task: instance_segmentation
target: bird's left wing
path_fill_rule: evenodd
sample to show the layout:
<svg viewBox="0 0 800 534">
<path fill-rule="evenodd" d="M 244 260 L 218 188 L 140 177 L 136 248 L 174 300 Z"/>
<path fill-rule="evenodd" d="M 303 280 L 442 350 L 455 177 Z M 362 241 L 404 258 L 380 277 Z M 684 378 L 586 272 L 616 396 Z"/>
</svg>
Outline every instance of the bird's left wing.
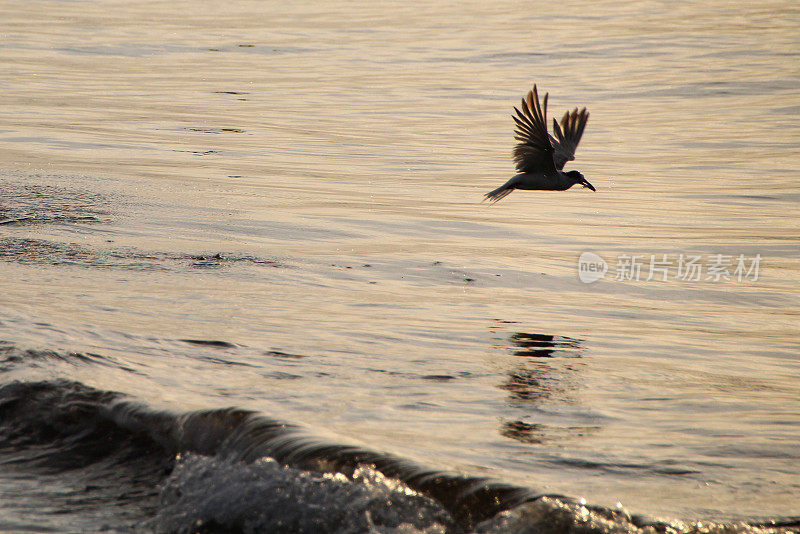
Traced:
<svg viewBox="0 0 800 534">
<path fill-rule="evenodd" d="M 553 156 L 554 152 L 546 126 L 546 114 L 548 94 L 544 96 L 544 107 L 540 106 L 536 84 L 533 88 L 521 102 L 521 111 L 515 107 L 516 116 L 512 116 L 517 125 L 515 132 L 515 137 L 519 142 L 514 149 L 513 156 L 517 170 L 521 172 L 552 172 L 556 170 Z"/>
<path fill-rule="evenodd" d="M 576 149 L 581 138 L 588 120 L 589 114 L 585 108 L 579 111 L 577 107 L 572 111 L 566 111 L 561 120 L 561 127 L 554 117 L 553 122 L 553 130 L 556 136 L 550 138 L 554 149 L 554 159 L 557 169 L 562 170 L 566 163 L 573 160 Z"/>
</svg>

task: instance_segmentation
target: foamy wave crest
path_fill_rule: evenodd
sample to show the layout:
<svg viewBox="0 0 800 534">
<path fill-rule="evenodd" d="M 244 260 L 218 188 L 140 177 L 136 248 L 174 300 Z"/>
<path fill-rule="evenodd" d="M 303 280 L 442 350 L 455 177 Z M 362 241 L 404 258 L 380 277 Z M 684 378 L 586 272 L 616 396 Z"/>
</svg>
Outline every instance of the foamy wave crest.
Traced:
<svg viewBox="0 0 800 534">
<path fill-rule="evenodd" d="M 158 515 L 153 522 L 154 530 L 165 533 L 206 531 L 233 532 L 306 532 L 330 533 L 353 532 L 443 533 L 455 531 L 457 527 L 450 514 L 434 501 L 369 467 L 359 467 L 350 478 L 340 473 L 323 473 L 304 471 L 281 465 L 271 458 L 264 458 L 248 463 L 189 454 L 180 458 L 162 490 Z"/>
</svg>

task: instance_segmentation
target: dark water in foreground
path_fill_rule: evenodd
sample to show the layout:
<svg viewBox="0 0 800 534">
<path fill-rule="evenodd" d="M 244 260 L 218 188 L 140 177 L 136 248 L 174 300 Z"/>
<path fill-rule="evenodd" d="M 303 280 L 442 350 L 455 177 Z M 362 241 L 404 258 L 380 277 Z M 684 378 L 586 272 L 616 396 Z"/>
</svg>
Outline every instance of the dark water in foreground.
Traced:
<svg viewBox="0 0 800 534">
<path fill-rule="evenodd" d="M 629 514 L 625 510 L 599 507 L 561 495 L 545 495 L 533 490 L 482 479 L 428 471 L 397 457 L 350 446 L 326 443 L 304 436 L 300 428 L 238 409 L 195 411 L 179 415 L 149 410 L 113 392 L 94 390 L 74 381 L 57 380 L 25 383 L 13 382 L 0 388 L 3 438 L 0 443 L 5 468 L 3 530 L 55 531 L 146 530 L 161 532 L 568 532 L 732 532 L 792 531 L 800 526 L 797 518 L 736 525 L 667 523 Z M 17 353 L 7 345 L 3 350 L 6 361 L 55 358 L 56 354 Z M 31 514 L 54 517 L 30 528 Z M 68 527 L 56 517 L 69 509 Z M 79 359 L 83 355 L 71 354 L 64 359 Z M 29 505 L 39 499 L 35 512 Z"/>
<path fill-rule="evenodd" d="M 800 439 L 799 283 L 800 117 L 798 10 L 792 3 L 736 4 L 571 3 L 554 13 L 546 5 L 501 3 L 345 4 L 227 2 L 223 8 L 189 2 L 2 2 L 0 145 L 0 530 L 10 532 L 282 532 L 695 532 L 798 531 Z M 551 116 L 583 104 L 593 113 L 574 164 L 598 189 L 555 194 L 518 192 L 489 208 L 479 198 L 511 176 L 511 108 L 534 81 L 551 93 Z M 580 257 L 605 261 L 608 271 L 591 284 L 579 275 Z"/>
</svg>

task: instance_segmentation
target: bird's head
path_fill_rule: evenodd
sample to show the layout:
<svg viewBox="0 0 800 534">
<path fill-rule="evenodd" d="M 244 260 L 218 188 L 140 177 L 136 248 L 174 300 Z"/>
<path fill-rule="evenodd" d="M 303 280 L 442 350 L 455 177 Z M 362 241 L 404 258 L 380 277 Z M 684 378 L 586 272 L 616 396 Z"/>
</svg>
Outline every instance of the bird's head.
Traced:
<svg viewBox="0 0 800 534">
<path fill-rule="evenodd" d="M 573 170 L 565 173 L 567 177 L 573 181 L 572 185 L 579 184 L 594 191 L 596 190 L 592 184 L 588 182 L 580 172 L 575 170 Z"/>
</svg>

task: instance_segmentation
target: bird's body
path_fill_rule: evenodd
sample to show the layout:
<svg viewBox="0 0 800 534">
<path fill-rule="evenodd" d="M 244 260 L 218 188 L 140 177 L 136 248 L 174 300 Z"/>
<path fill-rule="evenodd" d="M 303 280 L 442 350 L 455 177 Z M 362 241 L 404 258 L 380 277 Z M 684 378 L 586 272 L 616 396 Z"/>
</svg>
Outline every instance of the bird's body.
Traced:
<svg viewBox="0 0 800 534">
<path fill-rule="evenodd" d="M 497 202 L 516 189 L 527 190 L 545 190 L 564 191 L 578 183 L 594 191 L 596 189 L 577 171 L 562 171 L 566 162 L 574 159 L 574 153 L 582 135 L 589 115 L 585 108 L 580 111 L 576 109 L 563 115 L 560 126 L 554 118 L 553 122 L 555 138 L 548 133 L 546 123 L 546 115 L 548 94 L 545 94 L 543 109 L 540 105 L 536 85 L 522 101 L 521 110 L 514 108 L 517 116 L 512 116 L 517 125 L 515 138 L 519 141 L 513 153 L 518 173 L 503 185 L 485 195 L 486 200 Z"/>
<path fill-rule="evenodd" d="M 535 173 L 529 173 L 525 172 L 517 174 L 500 187 L 486 195 L 486 197 L 493 197 L 504 191 L 510 193 L 513 189 L 528 190 L 542 190 L 563 191 L 568 189 L 578 182 L 570 177 L 567 173 L 559 172 L 547 173 L 543 172 Z"/>
</svg>

